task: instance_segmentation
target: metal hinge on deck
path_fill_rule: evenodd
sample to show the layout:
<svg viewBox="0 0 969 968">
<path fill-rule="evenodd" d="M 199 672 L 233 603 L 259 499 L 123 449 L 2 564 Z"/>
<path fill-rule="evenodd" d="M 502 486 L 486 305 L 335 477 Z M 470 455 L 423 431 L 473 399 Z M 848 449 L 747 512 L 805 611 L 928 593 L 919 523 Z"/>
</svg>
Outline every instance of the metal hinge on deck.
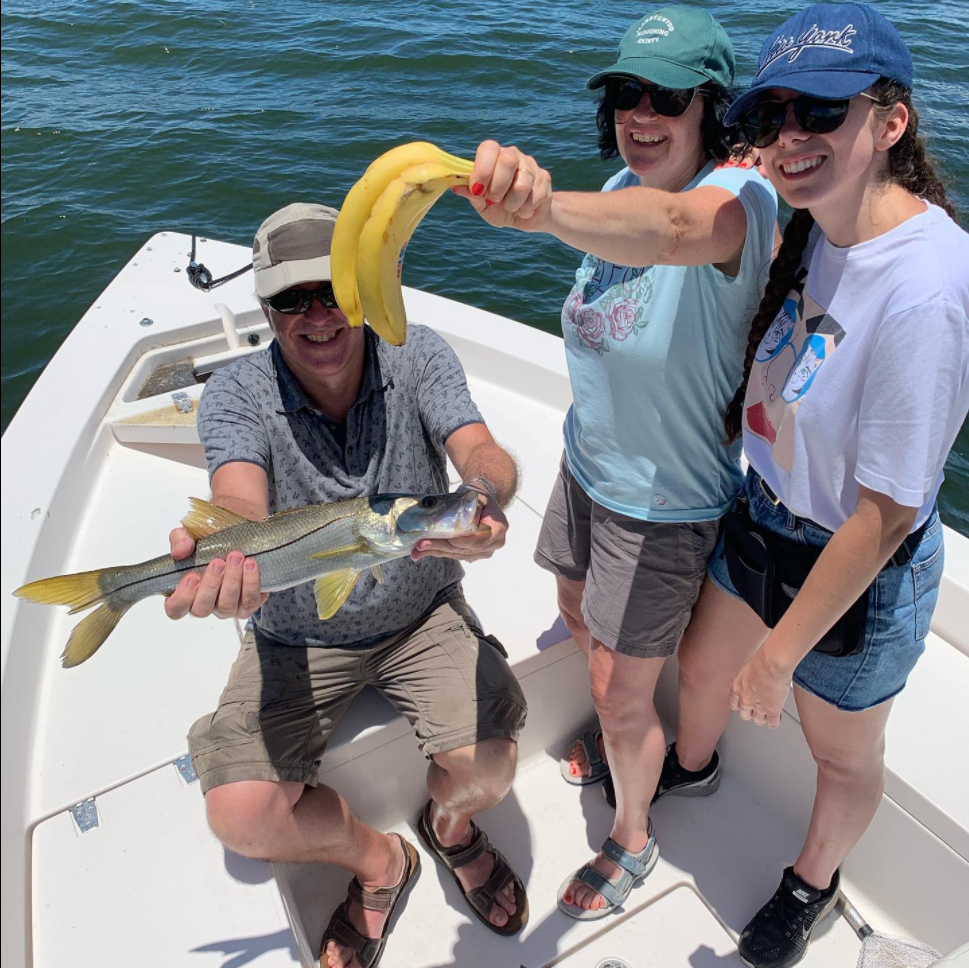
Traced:
<svg viewBox="0 0 969 968">
<path fill-rule="evenodd" d="M 83 834 L 99 826 L 99 815 L 96 803 L 94 798 L 89 798 L 70 807 L 70 812 L 79 833 Z"/>
<path fill-rule="evenodd" d="M 193 767 L 190 754 L 186 754 L 174 761 L 174 764 L 181 778 L 186 785 L 197 782 L 199 778 Z"/>
</svg>

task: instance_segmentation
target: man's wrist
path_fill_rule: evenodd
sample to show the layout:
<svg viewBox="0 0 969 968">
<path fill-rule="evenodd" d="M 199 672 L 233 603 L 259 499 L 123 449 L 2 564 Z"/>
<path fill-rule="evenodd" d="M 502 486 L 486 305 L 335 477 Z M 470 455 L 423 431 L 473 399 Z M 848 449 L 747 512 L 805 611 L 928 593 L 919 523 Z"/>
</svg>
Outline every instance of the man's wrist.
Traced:
<svg viewBox="0 0 969 968">
<path fill-rule="evenodd" d="M 463 486 L 478 491 L 493 500 L 497 503 L 497 491 L 493 483 L 485 477 L 477 476 L 463 482 Z"/>
</svg>

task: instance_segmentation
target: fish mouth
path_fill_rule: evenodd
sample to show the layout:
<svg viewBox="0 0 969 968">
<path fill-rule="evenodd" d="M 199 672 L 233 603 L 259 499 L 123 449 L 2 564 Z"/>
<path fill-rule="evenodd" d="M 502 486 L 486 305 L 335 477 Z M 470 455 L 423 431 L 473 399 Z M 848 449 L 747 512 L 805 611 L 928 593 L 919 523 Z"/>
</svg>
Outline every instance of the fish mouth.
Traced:
<svg viewBox="0 0 969 968">
<path fill-rule="evenodd" d="M 458 530 L 465 531 L 474 531 L 479 524 L 481 508 L 478 492 L 474 490 L 469 489 L 463 496 L 457 512 L 455 523 Z"/>
<path fill-rule="evenodd" d="M 480 514 L 478 492 L 470 489 L 439 495 L 413 496 L 420 499 L 397 516 L 396 528 L 399 533 L 430 538 L 446 538 L 474 534 Z"/>
</svg>

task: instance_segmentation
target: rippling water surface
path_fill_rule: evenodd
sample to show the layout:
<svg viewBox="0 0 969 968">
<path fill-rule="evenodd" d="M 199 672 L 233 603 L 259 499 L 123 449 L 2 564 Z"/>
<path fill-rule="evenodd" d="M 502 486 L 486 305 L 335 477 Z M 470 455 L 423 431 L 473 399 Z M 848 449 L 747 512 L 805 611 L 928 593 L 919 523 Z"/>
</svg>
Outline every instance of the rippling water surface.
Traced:
<svg viewBox="0 0 969 968">
<path fill-rule="evenodd" d="M 248 245 L 261 218 L 291 200 L 316 200 L 336 205 L 372 158 L 394 143 L 423 138 L 468 155 L 485 136 L 520 145 L 552 170 L 557 186 L 596 190 L 617 166 L 597 159 L 592 99 L 583 82 L 610 59 L 624 28 L 647 9 L 639 3 L 560 0 L 527 4 L 383 1 L 379 3 L 229 0 L 90 0 L 5 0 L 2 13 L 2 420 L 4 429 L 37 376 L 76 321 L 146 237 L 160 230 L 191 231 Z M 580 256 L 552 240 L 490 230 L 458 199 L 445 199 L 432 211 L 407 251 L 406 282 L 556 332 L 559 310 Z M 967 128 L 969 3 L 884 0 L 876 5 L 898 25 L 916 57 L 917 97 L 932 144 L 960 210 L 969 214 L 969 132 Z M 723 22 L 736 47 L 741 80 L 750 76 L 763 36 L 799 3 L 719 2 L 704 5 Z M 969 534 L 969 430 L 964 426 L 949 462 L 941 501 L 946 522 Z M 235 266 L 209 266 L 217 274 Z"/>
</svg>

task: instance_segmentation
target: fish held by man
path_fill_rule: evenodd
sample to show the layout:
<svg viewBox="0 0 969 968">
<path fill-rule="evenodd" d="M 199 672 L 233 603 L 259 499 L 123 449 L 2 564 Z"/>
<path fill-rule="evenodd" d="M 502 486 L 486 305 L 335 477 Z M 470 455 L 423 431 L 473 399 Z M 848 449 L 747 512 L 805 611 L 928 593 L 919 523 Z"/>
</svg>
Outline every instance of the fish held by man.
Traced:
<svg viewBox="0 0 969 968">
<path fill-rule="evenodd" d="M 382 582 L 381 563 L 407 556 L 421 539 L 459 537 L 489 530 L 478 524 L 479 504 L 477 491 L 464 490 L 447 494 L 383 494 L 285 510 L 255 522 L 200 499 L 190 498 L 191 509 L 181 523 L 196 541 L 194 555 L 176 561 L 168 554 L 134 565 L 112 567 L 39 580 L 18 588 L 13 595 L 35 603 L 70 606 L 70 615 L 99 606 L 74 628 L 62 656 L 63 665 L 70 668 L 87 660 L 98 649 L 132 605 L 154 594 L 170 595 L 187 572 L 201 575 L 212 560 L 225 558 L 233 550 L 259 562 L 261 589 L 271 593 L 313 580 L 319 619 L 331 618 L 345 602 L 361 573 L 369 569 L 377 580 Z"/>
</svg>

